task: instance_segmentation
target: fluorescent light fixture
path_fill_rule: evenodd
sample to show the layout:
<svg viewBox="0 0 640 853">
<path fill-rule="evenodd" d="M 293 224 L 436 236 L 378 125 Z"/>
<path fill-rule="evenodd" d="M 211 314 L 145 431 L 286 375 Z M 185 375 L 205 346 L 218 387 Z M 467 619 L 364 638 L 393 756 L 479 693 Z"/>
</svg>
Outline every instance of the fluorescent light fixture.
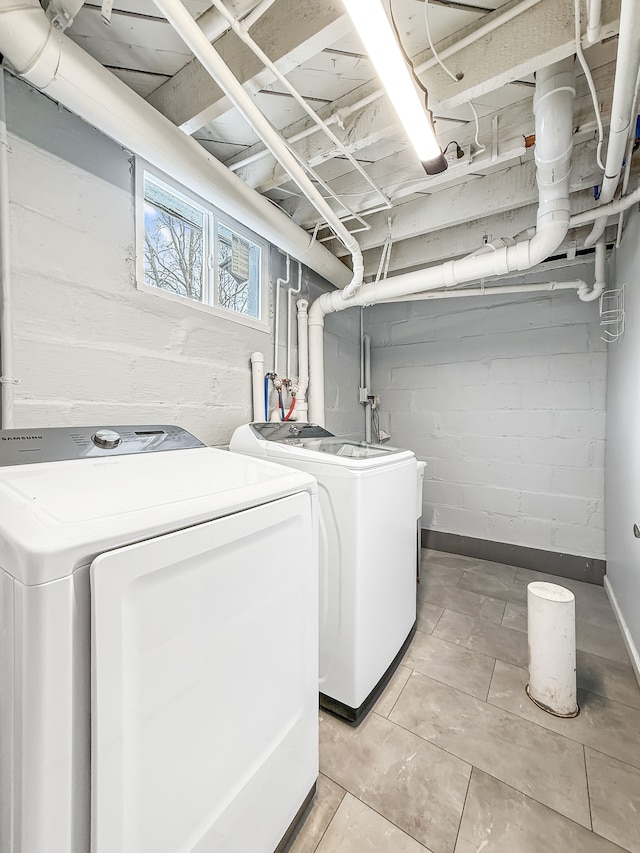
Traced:
<svg viewBox="0 0 640 853">
<path fill-rule="evenodd" d="M 447 166 L 433 128 L 401 51 L 381 0 L 344 0 L 344 4 L 406 132 L 427 173 L 434 174 L 445 170 Z"/>
</svg>

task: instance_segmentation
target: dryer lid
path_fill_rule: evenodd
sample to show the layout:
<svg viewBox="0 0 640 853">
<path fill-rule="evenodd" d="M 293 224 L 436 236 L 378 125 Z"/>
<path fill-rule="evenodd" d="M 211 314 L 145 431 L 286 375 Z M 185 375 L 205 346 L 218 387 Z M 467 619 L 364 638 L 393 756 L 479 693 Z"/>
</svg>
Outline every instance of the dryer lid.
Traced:
<svg viewBox="0 0 640 853">
<path fill-rule="evenodd" d="M 297 492 L 317 493 L 317 484 L 309 474 L 261 460 L 203 446 L 169 452 L 147 452 L 96 458 L 91 457 L 0 467 L 0 569 L 27 585 L 41 584 L 66 576 L 105 551 L 264 504 Z"/>
</svg>

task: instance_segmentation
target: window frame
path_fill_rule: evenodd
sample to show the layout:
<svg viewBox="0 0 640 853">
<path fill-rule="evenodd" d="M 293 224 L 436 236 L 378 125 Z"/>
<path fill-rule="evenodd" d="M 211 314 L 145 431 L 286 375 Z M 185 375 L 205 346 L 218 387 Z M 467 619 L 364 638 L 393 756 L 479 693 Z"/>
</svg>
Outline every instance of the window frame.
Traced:
<svg viewBox="0 0 640 853">
<path fill-rule="evenodd" d="M 269 302 L 269 244 L 237 221 L 167 175 L 152 167 L 142 159 L 135 157 L 134 162 L 135 235 L 135 283 L 138 290 L 211 315 L 261 331 L 271 332 Z M 210 302 L 199 301 L 145 283 L 144 254 L 145 225 L 144 220 L 144 182 L 145 174 L 190 205 L 203 212 L 204 220 L 203 272 L 202 293 Z M 252 317 L 217 304 L 218 296 L 218 227 L 219 223 L 242 238 L 259 247 L 260 251 L 259 273 L 260 277 L 259 292 L 260 317 Z"/>
</svg>

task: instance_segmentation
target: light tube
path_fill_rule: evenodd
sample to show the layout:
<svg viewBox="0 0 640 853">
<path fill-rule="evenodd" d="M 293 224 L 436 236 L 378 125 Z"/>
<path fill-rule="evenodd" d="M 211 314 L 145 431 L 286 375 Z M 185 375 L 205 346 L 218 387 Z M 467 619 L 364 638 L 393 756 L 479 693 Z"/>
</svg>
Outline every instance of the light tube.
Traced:
<svg viewBox="0 0 640 853">
<path fill-rule="evenodd" d="M 446 164 L 432 126 L 401 51 L 389 20 L 380 0 L 344 0 L 344 4 L 394 108 L 418 156 L 429 173 L 429 166 L 433 167 L 433 173 L 445 170 Z"/>
</svg>

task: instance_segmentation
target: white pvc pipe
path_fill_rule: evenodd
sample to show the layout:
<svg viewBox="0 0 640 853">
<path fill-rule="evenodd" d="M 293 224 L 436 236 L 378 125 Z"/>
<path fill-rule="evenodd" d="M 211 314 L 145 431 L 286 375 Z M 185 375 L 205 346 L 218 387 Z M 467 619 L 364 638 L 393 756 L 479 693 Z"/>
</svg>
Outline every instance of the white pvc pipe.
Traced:
<svg viewBox="0 0 640 853">
<path fill-rule="evenodd" d="M 601 237 L 595 247 L 594 274 L 594 285 L 590 291 L 586 284 L 578 289 L 578 296 L 581 301 L 590 302 L 599 299 L 606 288 L 606 244 L 603 236 Z"/>
<path fill-rule="evenodd" d="M 366 333 L 363 337 L 364 349 L 364 386 L 367 390 L 367 394 L 371 396 L 371 338 Z M 365 442 L 371 443 L 372 439 L 372 404 L 369 399 L 365 404 Z"/>
<path fill-rule="evenodd" d="M 287 371 L 286 376 L 288 379 L 292 379 L 291 370 L 291 328 L 292 324 L 291 313 L 291 298 L 293 294 L 297 295 L 301 292 L 302 286 L 302 265 L 298 262 L 298 282 L 297 287 L 288 287 L 287 296 L 287 342 L 286 347 Z"/>
<path fill-rule="evenodd" d="M 288 286 L 290 282 L 290 257 L 287 253 L 286 260 L 286 279 L 279 277 L 276 282 L 275 296 L 274 321 L 274 346 L 273 369 L 273 373 L 278 375 L 278 358 L 279 336 L 280 310 L 280 289 L 283 285 Z"/>
<path fill-rule="evenodd" d="M 298 354 L 298 390 L 294 415 L 295 421 L 307 422 L 308 418 L 307 391 L 309 383 L 308 340 L 308 316 L 307 312 L 309 300 L 301 299 L 296 302 L 297 312 Z"/>
<path fill-rule="evenodd" d="M 539 197 L 536 232 L 533 238 L 482 254 L 469 256 L 434 267 L 397 276 L 382 282 L 363 285 L 350 299 L 343 299 L 343 293 L 332 292 L 323 294 L 312 305 L 309 314 L 310 377 L 309 409 L 311 421 L 324 425 L 324 390 L 323 331 L 325 315 L 355 305 L 366 305 L 408 294 L 453 287 L 462 283 L 528 269 L 542 262 L 558 248 L 567 233 L 570 217 L 569 188 L 573 125 L 574 71 L 572 58 L 537 72 L 534 105 L 536 137 L 535 156 Z"/>
<path fill-rule="evenodd" d="M 253 417 L 253 422 L 260 422 L 266 420 L 264 393 L 264 355 L 260 352 L 254 352 L 251 356 L 252 389 Z"/>
<path fill-rule="evenodd" d="M 4 67 L 0 65 L 0 375 L 2 428 L 14 428 L 14 387 L 15 383 L 13 361 L 13 333 L 10 250 L 10 227 L 8 147 L 6 117 Z"/>
<path fill-rule="evenodd" d="M 266 144 L 309 201 L 321 215 L 352 256 L 353 276 L 343 292 L 346 299 L 359 288 L 362 282 L 364 269 L 362 254 L 358 243 L 341 221 L 316 187 L 309 179 L 303 167 L 279 134 L 258 108 L 253 99 L 232 73 L 222 58 L 210 43 L 180 0 L 154 0 L 154 2 L 215 82 L 219 85 L 233 104 L 241 113 L 256 133 Z"/>
<path fill-rule="evenodd" d="M 601 24 L 601 0 L 588 0 L 588 12 L 586 37 L 589 44 L 593 44 L 599 40 Z"/>
<path fill-rule="evenodd" d="M 612 200 L 619 181 L 629 132 L 633 130 L 634 110 L 640 64 L 640 3 L 636 0 L 622 0 L 621 5 L 617 55 L 609 134 L 604 176 L 600 192 L 599 202 L 603 206 Z M 594 246 L 604 231 L 606 226 L 606 220 L 598 218 L 584 243 L 585 247 Z"/>
<path fill-rule="evenodd" d="M 575 598 L 572 592 L 555 584 L 544 582 L 529 583 L 527 590 L 529 669 L 528 695 L 539 707 L 557 716 L 568 717 L 576 716 L 578 712 L 576 682 L 575 605 Z"/>
<path fill-rule="evenodd" d="M 492 285 L 481 287 L 464 288 L 457 290 L 426 291 L 388 299 L 380 300 L 381 304 L 386 304 L 398 302 L 421 301 L 436 299 L 444 299 L 466 297 L 477 297 L 507 294 L 523 294 L 535 292 L 544 292 L 560 290 L 589 290 L 589 285 L 582 279 L 562 281 L 538 282 L 529 284 L 513 285 Z"/>
<path fill-rule="evenodd" d="M 640 186 L 631 193 L 619 199 L 601 207 L 597 207 L 578 214 L 573 215 L 570 219 L 570 227 L 574 228 L 594 221 L 600 219 L 606 220 L 608 217 L 624 211 L 636 203 L 640 201 Z"/>
<path fill-rule="evenodd" d="M 170 121 L 63 34 L 52 28 L 38 0 L 0 0 L 0 51 L 20 76 L 95 127 L 228 214 L 275 245 L 302 261 L 337 287 L 344 287 L 352 278 L 352 272 L 324 247 L 309 239 L 308 233 L 292 222 L 290 218 L 232 173 L 193 139 L 181 131 Z"/>
</svg>

